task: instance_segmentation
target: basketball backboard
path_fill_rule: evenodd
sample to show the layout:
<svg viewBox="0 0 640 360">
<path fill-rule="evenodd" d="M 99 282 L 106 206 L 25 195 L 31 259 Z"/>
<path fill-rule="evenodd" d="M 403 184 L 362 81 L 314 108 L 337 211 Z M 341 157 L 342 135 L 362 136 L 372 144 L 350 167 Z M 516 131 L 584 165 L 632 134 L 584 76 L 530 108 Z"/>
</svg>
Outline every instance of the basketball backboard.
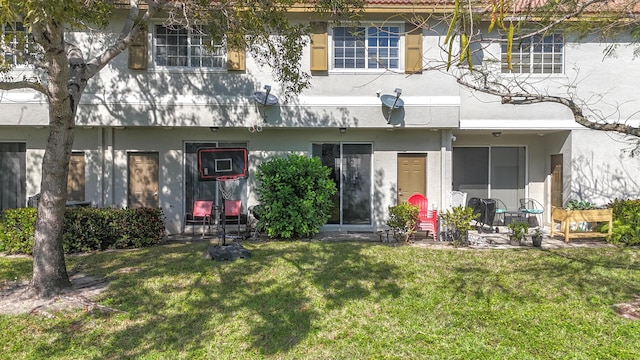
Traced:
<svg viewBox="0 0 640 360">
<path fill-rule="evenodd" d="M 247 150 L 244 148 L 200 148 L 198 151 L 198 167 L 200 180 L 215 180 L 219 178 L 230 178 L 245 177 L 247 172 Z"/>
</svg>

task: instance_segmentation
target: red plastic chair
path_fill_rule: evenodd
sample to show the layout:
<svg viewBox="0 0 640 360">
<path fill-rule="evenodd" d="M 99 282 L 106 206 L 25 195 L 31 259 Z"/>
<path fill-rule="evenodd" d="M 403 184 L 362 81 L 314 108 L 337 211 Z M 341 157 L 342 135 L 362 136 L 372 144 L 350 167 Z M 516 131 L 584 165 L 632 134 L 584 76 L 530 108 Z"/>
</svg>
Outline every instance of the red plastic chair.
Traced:
<svg viewBox="0 0 640 360">
<path fill-rule="evenodd" d="M 437 241 L 437 216 L 438 218 L 437 210 L 429 210 L 428 205 L 428 199 L 421 194 L 417 193 L 410 196 L 407 201 L 410 205 L 414 205 L 420 207 L 419 216 L 417 227 L 417 231 L 425 231 L 427 234 L 431 232 L 433 239 Z"/>
<path fill-rule="evenodd" d="M 204 237 L 205 231 L 205 226 L 210 228 L 212 217 L 211 217 L 214 201 L 195 200 L 194 202 L 193 209 L 191 213 L 186 213 L 184 218 L 183 229 L 184 234 L 184 227 L 188 224 L 192 224 L 192 234 L 195 234 L 195 224 L 202 225 L 202 237 Z"/>
<path fill-rule="evenodd" d="M 233 224 L 237 223 L 238 229 L 238 235 L 240 235 L 241 212 L 242 206 L 241 200 L 231 200 L 225 199 L 225 224 L 233 223 Z"/>
</svg>

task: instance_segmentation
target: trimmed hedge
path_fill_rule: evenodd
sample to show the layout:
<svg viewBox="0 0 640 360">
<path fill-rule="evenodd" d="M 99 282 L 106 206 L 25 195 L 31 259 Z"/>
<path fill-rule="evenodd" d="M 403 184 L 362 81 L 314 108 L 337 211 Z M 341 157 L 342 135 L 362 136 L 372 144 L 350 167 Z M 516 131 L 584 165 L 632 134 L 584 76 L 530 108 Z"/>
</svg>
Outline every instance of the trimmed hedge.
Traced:
<svg viewBox="0 0 640 360">
<path fill-rule="evenodd" d="M 74 253 L 115 248 L 136 248 L 156 244 L 164 238 L 165 232 L 164 216 L 161 209 L 142 208 L 128 209 L 66 208 L 64 220 L 63 245 L 65 253 Z M 0 217 L 0 252 L 32 254 L 35 223 L 37 210 L 33 208 L 6 209 Z"/>
<path fill-rule="evenodd" d="M 0 252 L 15 253 L 32 254 L 34 231 L 37 212 L 35 208 L 19 208 L 4 210 L 0 215 Z"/>
</svg>

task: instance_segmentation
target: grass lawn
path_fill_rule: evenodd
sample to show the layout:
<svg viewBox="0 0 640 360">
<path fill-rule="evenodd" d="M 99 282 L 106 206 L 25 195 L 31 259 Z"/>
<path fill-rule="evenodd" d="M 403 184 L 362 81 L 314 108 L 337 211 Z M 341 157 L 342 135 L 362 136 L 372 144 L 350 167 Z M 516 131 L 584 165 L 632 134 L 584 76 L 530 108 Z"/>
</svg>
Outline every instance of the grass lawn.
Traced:
<svg viewBox="0 0 640 360">
<path fill-rule="evenodd" d="M 85 273 L 108 278 L 111 286 L 99 296 L 99 303 L 127 312 L 118 314 L 85 312 L 59 313 L 55 319 L 33 316 L 0 316 L 0 358 L 5 359 L 113 359 L 132 358 L 155 359 L 259 359 L 264 358 L 291 359 L 640 359 L 640 322 L 621 318 L 612 309 L 612 305 L 634 299 L 640 292 L 640 249 L 490 250 L 438 250 L 409 247 L 392 247 L 376 243 L 354 242 L 329 243 L 317 242 L 244 243 L 253 257 L 232 262 L 216 262 L 202 257 L 206 244 L 172 244 L 138 250 L 98 253 L 67 258 L 69 268 L 81 260 Z M 30 277 L 30 258 L 0 258 L 0 280 Z"/>
</svg>

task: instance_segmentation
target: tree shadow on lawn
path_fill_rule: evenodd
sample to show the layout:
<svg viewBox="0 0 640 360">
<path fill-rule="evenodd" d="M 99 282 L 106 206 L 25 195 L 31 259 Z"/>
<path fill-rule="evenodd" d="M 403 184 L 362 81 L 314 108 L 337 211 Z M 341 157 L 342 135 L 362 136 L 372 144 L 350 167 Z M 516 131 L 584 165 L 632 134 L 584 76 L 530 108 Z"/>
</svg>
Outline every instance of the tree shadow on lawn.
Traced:
<svg viewBox="0 0 640 360">
<path fill-rule="evenodd" d="M 92 259 L 87 259 L 87 271 L 107 277 L 110 282 L 109 290 L 103 294 L 101 303 L 128 312 L 128 315 L 104 316 L 106 322 L 113 322 L 113 329 L 107 338 L 102 338 L 94 345 L 90 336 L 81 340 L 73 334 L 85 333 L 95 317 L 85 316 L 72 327 L 58 325 L 48 329 L 58 340 L 40 346 L 36 353 L 51 357 L 72 351 L 78 341 L 85 342 L 79 346 L 98 346 L 102 354 L 109 357 L 136 357 L 154 351 L 170 354 L 210 354 L 216 351 L 226 351 L 220 355 L 235 351 L 239 354 L 271 355 L 286 352 L 305 339 L 326 310 L 339 308 L 349 301 L 366 298 L 377 299 L 398 297 L 402 291 L 394 282 L 399 276 L 399 268 L 367 253 L 368 249 L 379 245 L 355 243 L 315 243 L 248 244 L 253 257 L 232 262 L 218 262 L 202 257 L 207 244 L 189 245 L 171 245 L 169 251 L 163 246 L 118 254 L 94 254 Z M 228 343 L 236 343 L 241 349 L 223 349 Z M 72 346 L 67 337 L 73 337 L 75 341 Z"/>
<path fill-rule="evenodd" d="M 599 298 L 598 302 L 612 304 L 630 299 L 640 293 L 640 277 L 637 250 L 628 251 L 617 249 L 603 249 L 597 252 L 592 249 L 566 249 L 561 250 L 522 251 L 512 252 L 507 258 L 500 252 L 486 252 L 473 255 L 460 253 L 460 256 L 485 256 L 483 260 L 474 260 L 467 263 L 461 261 L 451 268 L 451 277 L 448 281 L 450 287 L 454 289 L 452 293 L 462 296 L 471 296 L 480 301 L 496 296 L 513 299 L 514 302 L 537 304 L 555 299 L 574 296 L 585 299 Z M 492 264 L 487 266 L 479 264 Z"/>
<path fill-rule="evenodd" d="M 632 270 L 636 271 L 640 270 L 640 247 L 612 247 L 610 248 L 602 248 L 597 251 L 593 251 L 590 249 L 584 249 L 562 250 L 551 252 L 550 254 L 557 257 L 568 260 L 570 262 L 580 263 L 584 268 L 591 269 L 599 267 L 610 269 L 615 269 Z"/>
<path fill-rule="evenodd" d="M 591 298 L 595 296 L 602 297 L 610 304 L 628 300 L 637 296 L 640 292 L 640 249 L 610 248 L 604 248 L 596 251 L 587 249 L 569 249 L 550 252 L 547 254 L 553 258 L 555 264 L 562 264 L 562 267 L 556 266 L 550 270 L 549 276 L 556 277 L 564 276 L 566 282 L 577 291 L 585 295 L 585 298 Z"/>
</svg>

